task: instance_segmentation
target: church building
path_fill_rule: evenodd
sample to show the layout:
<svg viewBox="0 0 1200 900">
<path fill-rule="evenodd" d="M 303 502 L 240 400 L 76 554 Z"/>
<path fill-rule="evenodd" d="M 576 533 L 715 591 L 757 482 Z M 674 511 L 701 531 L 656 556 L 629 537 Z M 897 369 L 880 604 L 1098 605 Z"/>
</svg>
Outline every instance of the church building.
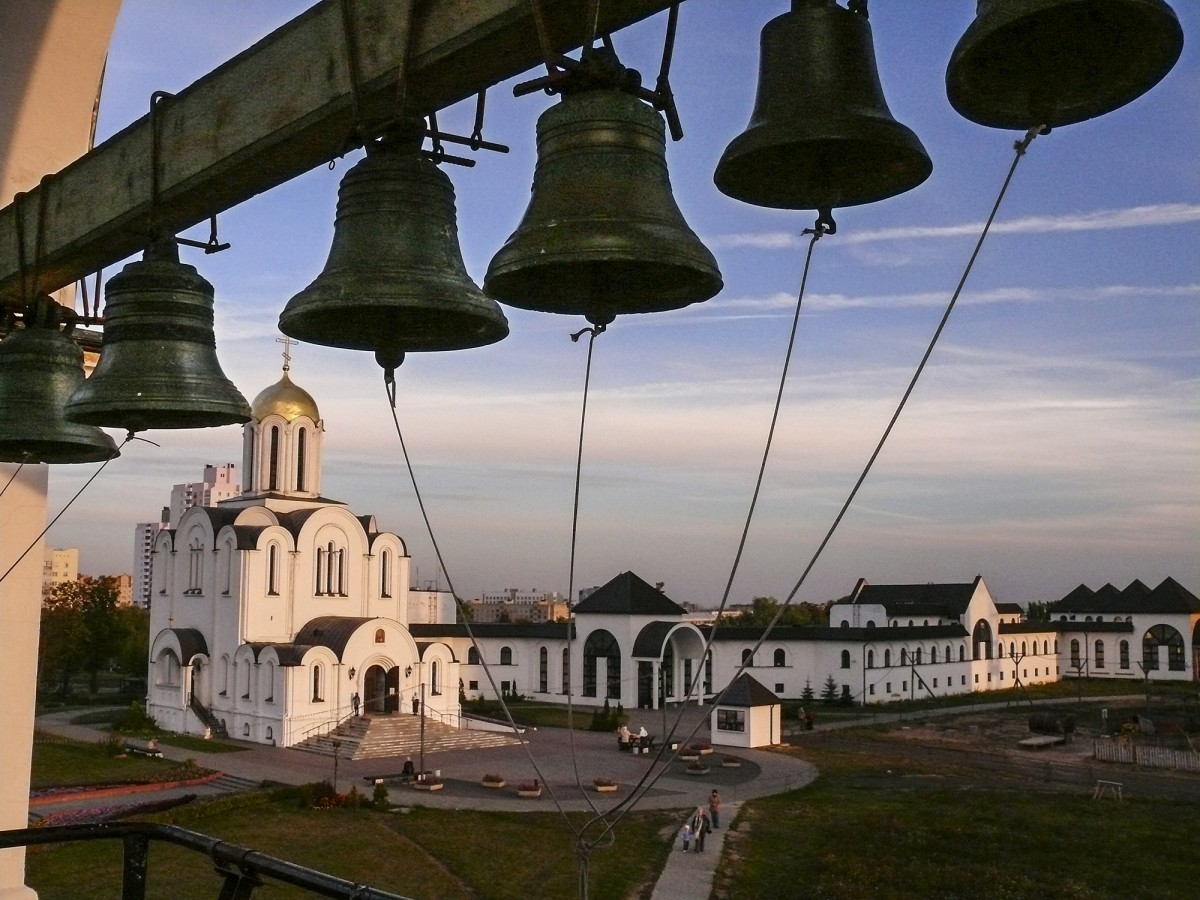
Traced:
<svg viewBox="0 0 1200 900">
<path fill-rule="evenodd" d="M 414 713 L 457 722 L 459 663 L 447 644 L 436 640 L 417 643 L 409 630 L 410 557 L 400 536 L 379 530 L 372 515 L 355 515 L 344 503 L 321 496 L 324 425 L 312 396 L 289 379 L 286 361 L 282 378 L 254 398 L 251 421 L 244 426 L 243 493 L 208 507 L 193 507 L 155 538 L 151 570 L 151 645 L 147 711 L 164 729 L 193 734 L 215 733 L 288 747 L 329 730 L 353 713 L 355 696 L 364 711 Z"/>
</svg>

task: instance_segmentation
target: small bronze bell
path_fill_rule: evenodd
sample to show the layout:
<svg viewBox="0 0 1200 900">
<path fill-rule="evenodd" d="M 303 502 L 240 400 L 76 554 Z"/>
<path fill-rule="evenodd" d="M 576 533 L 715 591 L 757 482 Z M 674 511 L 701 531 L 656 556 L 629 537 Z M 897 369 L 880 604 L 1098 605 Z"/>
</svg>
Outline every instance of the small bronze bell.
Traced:
<svg viewBox="0 0 1200 900">
<path fill-rule="evenodd" d="M 216 355 L 213 322 L 214 289 L 192 266 L 180 263 L 176 241 L 167 237 L 147 248 L 142 261 L 131 263 L 106 283 L 105 324 L 101 357 L 95 370 L 67 405 L 67 417 L 73 421 L 128 430 L 202 428 L 249 421 L 250 407 L 234 385 L 224 376 Z"/>
<path fill-rule="evenodd" d="M 367 144 L 367 156 L 345 175 L 339 190 L 334 238 L 325 267 L 313 282 L 289 301 L 278 320 L 282 333 L 305 342 L 357 350 L 373 350 L 382 358 L 399 359 L 407 351 L 438 351 L 464 349 L 491 344 L 508 336 L 508 323 L 499 305 L 478 289 L 465 270 L 457 235 L 454 189 L 448 177 L 418 150 L 422 132 L 410 128 L 408 133 Z"/>
<path fill-rule="evenodd" d="M 114 441 L 100 429 L 66 420 L 63 410 L 71 396 L 84 381 L 83 354 L 68 334 L 60 330 L 56 313 L 59 308 L 50 297 L 42 296 L 35 303 L 36 315 L 30 318 L 24 328 L 12 331 L 0 344 L 0 461 L 19 463 L 86 463 L 103 461 L 120 455 Z"/>
<path fill-rule="evenodd" d="M 671 310 L 709 299 L 720 291 L 723 282 L 714 257 L 688 227 L 672 195 L 665 157 L 665 131 L 661 115 L 645 102 L 616 87 L 564 86 L 562 100 L 541 115 L 537 124 L 537 157 L 531 200 L 517 229 L 492 259 L 484 281 L 484 290 L 505 304 L 537 311 L 584 315 L 597 324 L 607 324 L 615 315 Z"/>
<path fill-rule="evenodd" d="M 828 209 L 869 203 L 895 196 L 921 184 L 932 172 L 932 162 L 915 134 L 892 117 L 884 98 L 875 61 L 871 29 L 866 17 L 837 5 L 835 0 L 793 0 L 792 10 L 768 22 L 762 30 L 759 80 L 754 109 L 746 130 L 728 145 L 713 175 L 717 188 L 728 196 L 758 206 L 789 209 Z"/>
<path fill-rule="evenodd" d="M 1162 0 L 978 0 L 976 17 L 954 49 L 945 75 L 949 103 L 964 117 L 979 124 L 1001 128 L 1024 129 L 1041 125 L 1055 128 L 1105 114 L 1136 99 L 1159 82 L 1176 63 L 1183 46 L 1183 32 L 1174 11 Z"/>
</svg>

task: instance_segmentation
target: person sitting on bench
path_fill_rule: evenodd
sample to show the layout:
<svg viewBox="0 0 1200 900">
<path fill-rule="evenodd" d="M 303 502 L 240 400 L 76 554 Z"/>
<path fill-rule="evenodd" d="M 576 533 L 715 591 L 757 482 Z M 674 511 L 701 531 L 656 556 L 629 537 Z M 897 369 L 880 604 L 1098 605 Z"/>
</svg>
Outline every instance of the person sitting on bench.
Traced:
<svg viewBox="0 0 1200 900">
<path fill-rule="evenodd" d="M 619 751 L 629 751 L 632 746 L 633 737 L 626 725 L 622 723 L 617 730 L 618 744 Z"/>
<path fill-rule="evenodd" d="M 401 775 L 402 779 L 411 781 L 415 775 L 415 768 L 410 755 L 406 760 L 402 768 Z"/>
</svg>

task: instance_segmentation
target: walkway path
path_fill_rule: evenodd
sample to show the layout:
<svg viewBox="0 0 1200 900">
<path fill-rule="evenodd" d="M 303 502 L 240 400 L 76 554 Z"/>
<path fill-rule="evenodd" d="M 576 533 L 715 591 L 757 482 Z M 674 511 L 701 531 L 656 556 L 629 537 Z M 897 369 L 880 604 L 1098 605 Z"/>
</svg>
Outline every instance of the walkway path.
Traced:
<svg viewBox="0 0 1200 900">
<path fill-rule="evenodd" d="M 654 763 L 656 756 L 618 752 L 614 735 L 549 728 L 524 734 L 529 753 L 520 745 L 471 750 L 426 751 L 424 768 L 440 772 L 446 787 L 441 792 L 419 792 L 400 786 L 392 787 L 391 801 L 399 805 L 482 810 L 551 811 L 557 802 L 567 810 L 607 809 L 629 796 L 630 789 Z M 705 802 L 712 788 L 719 789 L 725 802 L 723 819 L 732 820 L 743 801 L 801 787 L 815 779 L 815 767 L 791 756 L 760 750 L 731 749 L 727 752 L 743 760 L 739 768 L 722 768 L 716 752 L 708 775 L 688 776 L 683 762 L 666 763 L 666 753 L 655 770 L 662 775 L 637 803 L 637 809 L 678 811 L 681 826 L 686 812 Z M 301 784 L 333 778 L 333 759 L 319 755 L 254 744 L 240 752 L 206 753 L 161 744 L 160 748 L 168 760 L 194 759 L 199 765 L 252 781 Z M 724 827 L 711 833 L 705 854 L 682 854 L 677 838 L 655 891 L 655 898 L 706 897 L 711 891 L 712 875 L 724 842 Z M 336 786 L 343 792 L 356 784 L 365 794 L 370 792 L 369 776 L 398 772 L 404 760 L 339 760 Z M 104 731 L 69 723 L 77 711 L 39 716 L 36 728 L 44 732 L 91 742 L 104 738 Z M 536 779 L 548 788 L 538 800 L 522 799 L 511 789 L 517 782 Z M 597 794 L 590 788 L 593 777 L 611 778 L 621 785 L 615 794 Z M 483 788 L 479 782 L 485 773 L 501 774 L 509 783 L 510 789 L 499 791 Z M 709 710 L 688 710 L 681 731 L 687 735 L 695 722 Z M 38 814 L 85 805 L 78 802 L 38 805 Z M 204 795 L 221 792 L 218 785 L 204 785 L 179 791 Z M 696 734 L 696 740 L 709 740 L 705 728 Z M 149 799 L 143 793 L 135 802 Z"/>
</svg>

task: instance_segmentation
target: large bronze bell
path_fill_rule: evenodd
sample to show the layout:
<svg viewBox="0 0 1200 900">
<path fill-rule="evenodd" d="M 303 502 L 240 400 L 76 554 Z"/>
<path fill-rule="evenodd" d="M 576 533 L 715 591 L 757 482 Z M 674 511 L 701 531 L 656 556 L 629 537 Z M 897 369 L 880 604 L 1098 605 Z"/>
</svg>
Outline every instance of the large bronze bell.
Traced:
<svg viewBox="0 0 1200 900">
<path fill-rule="evenodd" d="M 828 209 L 869 203 L 892 197 L 920 185 L 932 172 L 932 162 L 915 133 L 892 117 L 884 98 L 875 61 L 871 28 L 865 16 L 837 5 L 835 0 L 793 0 L 792 10 L 768 22 L 762 30 L 759 79 L 754 109 L 747 129 L 728 145 L 713 175 L 717 188 L 726 195 L 757 206 L 791 209 Z"/>
<path fill-rule="evenodd" d="M 481 292 L 466 272 L 457 236 L 454 188 L 446 174 L 419 152 L 420 130 L 367 144 L 367 156 L 348 172 L 340 184 L 334 238 L 325 267 L 313 282 L 290 300 L 278 319 L 281 332 L 300 341 L 342 348 L 375 351 L 380 359 L 398 359 L 404 352 L 458 350 L 491 344 L 508 336 L 508 323 L 499 305 Z"/>
<path fill-rule="evenodd" d="M 1024 129 L 1041 125 L 1053 127 L 1071 124 L 1102 115 L 1132 101 L 1158 83 L 1176 63 L 1183 46 L 1183 32 L 1174 11 L 1162 0 L 978 0 L 976 17 L 954 49 L 945 75 L 949 102 L 963 117 L 980 124 L 1002 128 Z"/>
<path fill-rule="evenodd" d="M 619 314 L 656 312 L 675 309 L 713 297 L 723 285 L 715 258 L 688 227 L 672 195 L 665 157 L 665 131 L 661 114 L 635 96 L 613 87 L 575 90 L 565 88 L 561 101 L 540 115 L 537 125 L 537 159 L 530 202 L 518 227 L 492 259 L 484 281 L 484 290 L 506 304 L 536 311 L 584 315 L 597 324 L 606 324 Z"/>
<path fill-rule="evenodd" d="M 146 249 L 143 260 L 131 263 L 106 283 L 105 324 L 101 357 L 96 368 L 68 404 L 66 416 L 73 421 L 128 430 L 197 428 L 243 423 L 250 419 L 250 407 L 235 386 L 224 376 L 216 355 L 213 322 L 214 291 L 212 285 L 197 273 L 195 267 L 180 263 L 174 238 L 164 238 Z"/>
<path fill-rule="evenodd" d="M 40 313 L 23 328 L 12 332 L 0 343 L 0 461 L 20 463 L 85 463 L 103 461 L 119 455 L 114 440 L 98 428 L 65 420 L 64 409 L 71 396 L 84 381 L 83 353 L 71 338 L 60 329 L 56 318 L 49 313 L 59 307 L 49 297 L 43 296 L 34 301 Z"/>
</svg>

